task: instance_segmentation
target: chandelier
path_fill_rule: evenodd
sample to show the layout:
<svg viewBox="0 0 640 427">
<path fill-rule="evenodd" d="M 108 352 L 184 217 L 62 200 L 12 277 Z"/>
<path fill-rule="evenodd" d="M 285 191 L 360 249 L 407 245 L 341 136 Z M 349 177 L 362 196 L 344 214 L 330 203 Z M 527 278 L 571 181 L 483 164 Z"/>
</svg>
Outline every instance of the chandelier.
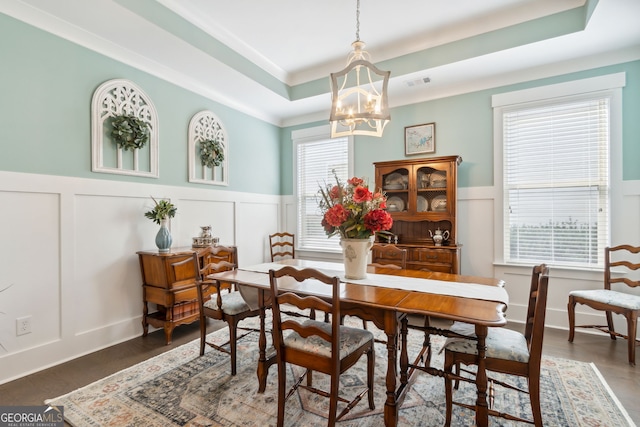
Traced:
<svg viewBox="0 0 640 427">
<path fill-rule="evenodd" d="M 354 135 L 382 136 L 384 128 L 390 120 L 387 97 L 387 89 L 390 72 L 380 70 L 370 62 L 370 55 L 364 50 L 365 44 L 359 37 L 359 28 L 360 0 L 357 0 L 356 27 L 356 41 L 352 42 L 353 51 L 349 54 L 346 68 L 339 72 L 330 74 L 332 102 L 330 115 L 331 129 L 331 137 Z"/>
</svg>

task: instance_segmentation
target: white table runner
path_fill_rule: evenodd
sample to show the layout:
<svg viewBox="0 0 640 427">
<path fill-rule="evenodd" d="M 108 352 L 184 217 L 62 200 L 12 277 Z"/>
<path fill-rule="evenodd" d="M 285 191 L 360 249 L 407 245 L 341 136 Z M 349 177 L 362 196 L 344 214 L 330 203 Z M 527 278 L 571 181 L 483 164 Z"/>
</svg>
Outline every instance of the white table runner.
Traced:
<svg viewBox="0 0 640 427">
<path fill-rule="evenodd" d="M 444 295 L 500 302 L 508 305 L 509 300 L 507 291 L 501 286 L 491 286 L 474 283 L 451 282 L 447 281 L 380 274 L 367 273 L 367 278 L 361 280 L 345 279 L 344 274 L 344 269 L 337 263 L 312 261 L 307 265 L 298 265 L 293 267 L 299 269 L 310 267 L 330 276 L 338 276 L 342 282 L 385 287 L 390 288 Z M 242 270 L 263 273 L 268 273 L 269 269 L 278 270 L 286 265 L 279 263 L 264 263 L 238 268 Z"/>
</svg>

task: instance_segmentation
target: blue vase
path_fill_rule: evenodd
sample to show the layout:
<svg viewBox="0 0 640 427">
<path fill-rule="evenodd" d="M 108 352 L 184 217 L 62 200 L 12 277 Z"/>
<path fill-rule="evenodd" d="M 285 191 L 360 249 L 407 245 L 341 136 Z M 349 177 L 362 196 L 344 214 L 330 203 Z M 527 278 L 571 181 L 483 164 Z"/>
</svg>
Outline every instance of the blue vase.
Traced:
<svg viewBox="0 0 640 427">
<path fill-rule="evenodd" d="M 160 220 L 160 228 L 156 236 L 155 241 L 160 253 L 165 253 L 169 252 L 172 242 L 172 237 L 170 232 L 167 226 L 169 220 Z"/>
</svg>

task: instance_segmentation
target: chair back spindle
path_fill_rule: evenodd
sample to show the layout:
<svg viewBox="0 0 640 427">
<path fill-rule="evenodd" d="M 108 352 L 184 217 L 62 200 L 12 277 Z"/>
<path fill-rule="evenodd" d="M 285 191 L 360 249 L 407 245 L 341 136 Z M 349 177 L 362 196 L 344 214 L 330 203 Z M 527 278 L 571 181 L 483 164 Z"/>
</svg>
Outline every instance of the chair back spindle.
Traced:
<svg viewBox="0 0 640 427">
<path fill-rule="evenodd" d="M 272 233 L 269 237 L 271 260 L 272 262 L 284 259 L 295 258 L 295 235 L 287 232 Z"/>
</svg>

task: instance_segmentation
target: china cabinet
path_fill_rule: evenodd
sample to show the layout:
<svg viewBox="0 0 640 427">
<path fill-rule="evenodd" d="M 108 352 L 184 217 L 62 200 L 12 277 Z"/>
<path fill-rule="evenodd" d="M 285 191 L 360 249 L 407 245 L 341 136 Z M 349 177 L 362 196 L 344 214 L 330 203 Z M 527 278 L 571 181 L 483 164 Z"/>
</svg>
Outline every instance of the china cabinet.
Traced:
<svg viewBox="0 0 640 427">
<path fill-rule="evenodd" d="M 462 160 L 461 156 L 445 156 L 426 158 L 379 162 L 374 163 L 375 171 L 376 189 L 381 189 L 387 194 L 387 210 L 392 215 L 394 222 L 391 232 L 397 237 L 397 246 L 407 249 L 407 269 L 425 269 L 456 274 L 460 274 L 460 253 L 462 245 L 458 242 L 457 225 L 457 169 Z M 387 263 L 391 260 L 380 259 L 373 259 L 373 262 Z"/>
</svg>

